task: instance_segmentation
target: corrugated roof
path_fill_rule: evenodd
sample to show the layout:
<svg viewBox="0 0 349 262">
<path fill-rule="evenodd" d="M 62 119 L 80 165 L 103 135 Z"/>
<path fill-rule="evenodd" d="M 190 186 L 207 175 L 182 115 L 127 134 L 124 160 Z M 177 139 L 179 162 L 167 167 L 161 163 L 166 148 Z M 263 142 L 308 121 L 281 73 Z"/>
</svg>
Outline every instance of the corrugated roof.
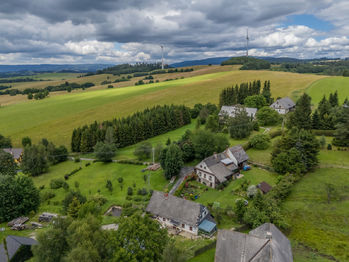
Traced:
<svg viewBox="0 0 349 262">
<path fill-rule="evenodd" d="M 198 224 L 203 218 L 201 217 L 202 209 L 206 207 L 198 203 L 180 198 L 175 196 L 158 191 L 154 191 L 148 205 L 146 211 L 155 215 L 167 218 L 174 220 L 178 222 L 187 224 L 191 226 L 198 226 Z"/>
<path fill-rule="evenodd" d="M 230 117 L 235 117 L 235 114 L 243 110 L 247 112 L 248 115 L 254 117 L 258 109 L 257 108 L 253 108 L 245 107 L 241 105 L 237 105 L 233 106 L 222 106 L 220 111 L 219 114 L 221 116 L 226 115 Z"/>
<path fill-rule="evenodd" d="M 259 189 L 264 193 L 268 193 L 272 188 L 269 184 L 263 181 L 264 182 L 261 182 L 258 186 Z"/>
</svg>

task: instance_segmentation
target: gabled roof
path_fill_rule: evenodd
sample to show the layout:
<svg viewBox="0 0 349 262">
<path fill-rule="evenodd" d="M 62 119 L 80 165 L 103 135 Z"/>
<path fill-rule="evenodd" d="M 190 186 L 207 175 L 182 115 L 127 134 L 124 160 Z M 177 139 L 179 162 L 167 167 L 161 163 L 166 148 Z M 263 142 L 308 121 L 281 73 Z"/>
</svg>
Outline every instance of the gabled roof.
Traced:
<svg viewBox="0 0 349 262">
<path fill-rule="evenodd" d="M 19 159 L 21 156 L 23 152 L 23 149 L 21 148 L 3 148 L 3 152 L 4 151 L 11 154 L 12 155 L 14 159 Z"/>
<path fill-rule="evenodd" d="M 158 191 L 154 191 L 148 205 L 146 211 L 152 214 L 173 220 L 180 223 L 184 223 L 191 226 L 198 226 L 202 219 L 201 214 L 205 207 L 198 203 L 180 198 L 175 196 Z"/>
<path fill-rule="evenodd" d="M 227 158 L 227 156 L 223 153 L 218 153 L 220 154 L 215 154 L 204 159 L 203 161 L 221 183 L 226 181 L 228 176 L 229 176 L 238 168 L 234 163 L 226 164 L 224 162 Z"/>
<path fill-rule="evenodd" d="M 289 240 L 283 235 L 281 231 L 272 224 L 266 223 L 253 230 L 248 234 L 244 234 L 239 232 L 226 230 L 220 230 L 218 233 L 216 249 L 215 262 L 292 262 L 293 260 L 291 246 Z"/>
<path fill-rule="evenodd" d="M 0 244 L 0 260 L 1 262 L 5 262 L 8 261 L 6 253 L 6 251 L 3 244 Z"/>
<path fill-rule="evenodd" d="M 294 107 L 295 107 L 295 103 L 288 97 L 284 97 L 286 98 L 282 98 L 275 101 L 275 102 L 270 106 L 274 108 L 278 108 L 280 107 L 286 109 L 290 109 Z"/>
<path fill-rule="evenodd" d="M 29 246 L 36 245 L 37 243 L 37 241 L 33 239 L 30 238 L 17 236 L 10 235 L 6 237 L 6 246 L 9 259 L 11 260 L 21 246 L 26 245 L 24 246 Z M 0 248 L 0 259 L 1 257 L 1 246 Z M 3 260 L 6 261 L 8 260 Z"/>
<path fill-rule="evenodd" d="M 248 115 L 254 117 L 258 109 L 257 108 L 253 108 L 245 107 L 241 105 L 236 105 L 234 106 L 222 106 L 219 115 L 221 116 L 226 115 L 230 117 L 234 117 L 236 113 L 240 112 L 240 111 L 244 110 L 246 111 Z"/>
<path fill-rule="evenodd" d="M 263 181 L 263 183 L 262 181 L 259 185 L 258 183 L 258 188 L 264 193 L 268 193 L 272 188 L 269 184 Z"/>
<path fill-rule="evenodd" d="M 228 150 L 231 152 L 238 162 L 239 164 L 248 160 L 249 158 L 245 151 L 241 145 L 237 145 L 237 146 L 230 147 Z"/>
</svg>

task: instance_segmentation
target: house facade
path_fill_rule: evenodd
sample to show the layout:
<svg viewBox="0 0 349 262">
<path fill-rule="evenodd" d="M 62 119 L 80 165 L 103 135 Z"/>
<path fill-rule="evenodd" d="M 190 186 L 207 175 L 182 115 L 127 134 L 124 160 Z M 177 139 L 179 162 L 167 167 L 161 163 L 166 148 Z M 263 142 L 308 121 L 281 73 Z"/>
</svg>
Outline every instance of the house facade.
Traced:
<svg viewBox="0 0 349 262">
<path fill-rule="evenodd" d="M 224 152 L 208 157 L 201 161 L 194 169 L 197 176 L 197 181 L 203 184 L 212 188 L 217 188 L 218 185 L 223 183 L 231 179 L 235 179 L 239 175 L 239 171 L 246 163 L 248 159 L 248 156 L 242 147 L 243 146 L 236 146 L 227 148 Z"/>
<path fill-rule="evenodd" d="M 220 119 L 222 120 L 226 117 L 233 118 L 234 116 L 242 111 L 246 111 L 249 117 L 250 116 L 251 118 L 255 118 L 256 113 L 258 109 L 256 108 L 251 108 L 245 107 L 241 105 L 236 105 L 232 106 L 222 106 L 220 111 L 219 114 Z"/>
<path fill-rule="evenodd" d="M 153 218 L 156 220 L 164 227 L 175 230 L 178 232 L 184 231 L 197 236 L 203 224 L 204 225 L 210 224 L 215 226 L 209 228 L 209 232 L 205 232 L 209 234 L 216 230 L 216 226 L 210 214 L 208 208 L 198 203 L 180 198 L 163 192 L 158 191 L 154 191 L 148 205 L 146 209 L 147 212 L 152 214 Z M 207 228 L 205 226 L 205 231 Z"/>
<path fill-rule="evenodd" d="M 286 114 L 295 108 L 295 103 L 288 97 L 284 97 L 286 98 L 279 99 L 274 102 L 270 107 L 277 111 L 280 114 Z"/>
</svg>

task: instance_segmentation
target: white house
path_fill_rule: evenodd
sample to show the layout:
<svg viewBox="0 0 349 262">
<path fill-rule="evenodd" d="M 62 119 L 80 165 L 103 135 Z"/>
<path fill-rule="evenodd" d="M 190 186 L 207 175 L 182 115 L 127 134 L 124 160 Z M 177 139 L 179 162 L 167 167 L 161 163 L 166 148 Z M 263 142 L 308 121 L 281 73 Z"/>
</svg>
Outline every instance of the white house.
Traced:
<svg viewBox="0 0 349 262">
<path fill-rule="evenodd" d="M 241 105 L 235 105 L 233 106 L 222 106 L 218 116 L 222 118 L 226 116 L 229 117 L 235 117 L 236 114 L 242 111 L 246 111 L 249 117 L 255 118 L 255 115 L 258 109 L 256 108 L 251 108 L 245 107 Z"/>
<path fill-rule="evenodd" d="M 239 173 L 239 168 L 242 168 L 247 161 L 248 160 L 248 156 L 242 147 L 243 146 L 235 146 L 233 147 L 227 148 L 224 152 L 208 157 L 203 160 L 194 168 L 195 172 L 198 177 L 197 180 L 201 183 L 213 188 L 216 188 L 220 184 L 232 178 L 236 178 Z"/>
<path fill-rule="evenodd" d="M 163 192 L 157 191 L 153 191 L 152 196 L 146 209 L 146 211 L 152 214 L 154 219 L 158 221 L 162 226 L 180 231 L 184 231 L 190 233 L 194 235 L 198 235 L 200 229 L 202 230 L 209 234 L 210 234 L 216 230 L 216 225 L 213 220 L 210 214 L 208 208 L 198 203 L 180 198 Z"/>
<path fill-rule="evenodd" d="M 286 98 L 279 99 L 274 102 L 270 107 L 277 111 L 280 114 L 286 114 L 290 111 L 295 108 L 295 103 L 288 97 L 284 97 Z"/>
</svg>

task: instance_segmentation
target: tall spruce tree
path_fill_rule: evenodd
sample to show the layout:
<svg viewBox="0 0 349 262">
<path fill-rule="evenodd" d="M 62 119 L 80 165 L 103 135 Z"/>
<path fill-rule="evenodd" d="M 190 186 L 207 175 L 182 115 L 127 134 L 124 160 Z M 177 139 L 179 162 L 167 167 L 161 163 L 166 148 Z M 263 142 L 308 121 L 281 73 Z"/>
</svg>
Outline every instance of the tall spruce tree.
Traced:
<svg viewBox="0 0 349 262">
<path fill-rule="evenodd" d="M 339 105 L 338 98 L 338 93 L 336 90 L 334 94 L 331 93 L 329 98 L 329 102 L 333 108 L 334 107 L 335 107 Z"/>
<path fill-rule="evenodd" d="M 300 129 L 311 129 L 312 127 L 311 114 L 311 98 L 308 94 L 304 93 L 298 100 L 296 104 L 295 111 L 291 113 L 289 121 L 289 126 L 294 126 Z"/>
<path fill-rule="evenodd" d="M 321 125 L 319 115 L 318 110 L 315 110 L 315 111 L 312 116 L 312 128 L 315 129 L 320 129 L 321 127 Z"/>
</svg>

